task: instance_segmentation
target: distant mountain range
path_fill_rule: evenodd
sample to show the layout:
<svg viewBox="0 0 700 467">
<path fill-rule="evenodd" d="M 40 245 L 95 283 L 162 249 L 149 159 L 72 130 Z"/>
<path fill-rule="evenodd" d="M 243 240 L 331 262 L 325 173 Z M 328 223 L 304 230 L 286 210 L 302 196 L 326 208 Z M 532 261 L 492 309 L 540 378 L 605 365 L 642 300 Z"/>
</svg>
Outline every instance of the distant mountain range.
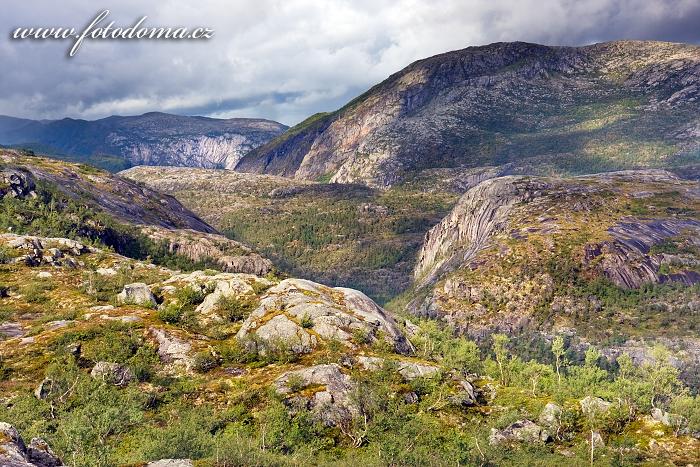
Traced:
<svg viewBox="0 0 700 467">
<path fill-rule="evenodd" d="M 287 127 L 279 123 L 262 119 L 217 119 L 202 117 L 191 117 L 152 112 L 137 116 L 113 116 L 95 121 L 79 120 L 67 118 L 59 120 L 31 120 L 0 116 L 0 145 L 25 148 L 73 161 L 85 162 L 114 171 L 137 165 L 160 165 L 214 168 L 233 168 L 244 154 L 284 132 Z"/>
<path fill-rule="evenodd" d="M 625 169 L 678 167 L 700 161 L 700 46 L 657 42 L 619 41 L 580 47 L 554 47 L 519 42 L 500 43 L 454 51 L 415 62 L 374 87 L 335 112 L 315 115 L 243 157 L 236 170 L 279 175 L 305 180 L 364 183 L 382 188 L 412 177 L 424 169 L 504 166 L 513 173 L 580 174 Z"/>
</svg>

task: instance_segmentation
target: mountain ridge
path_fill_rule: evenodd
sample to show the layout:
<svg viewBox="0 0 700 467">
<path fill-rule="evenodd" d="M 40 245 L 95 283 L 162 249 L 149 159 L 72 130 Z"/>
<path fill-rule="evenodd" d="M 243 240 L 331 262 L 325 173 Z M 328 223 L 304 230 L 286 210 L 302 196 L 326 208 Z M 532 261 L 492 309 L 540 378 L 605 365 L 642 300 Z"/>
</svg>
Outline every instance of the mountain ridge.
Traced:
<svg viewBox="0 0 700 467">
<path fill-rule="evenodd" d="M 586 170 L 615 170 L 675 165 L 698 159 L 698 111 L 691 105 L 698 97 L 700 47 L 688 44 L 636 41 L 618 41 L 579 47 L 554 47 L 518 42 L 472 47 L 419 60 L 376 85 L 335 112 L 315 116 L 241 158 L 235 170 L 288 176 L 308 180 L 326 179 L 337 182 L 358 182 L 380 187 L 395 184 L 408 175 L 427 168 L 514 164 L 526 169 L 530 166 L 523 159 L 540 159 L 543 166 L 564 173 L 579 173 Z M 640 131 L 641 126 L 657 129 L 654 133 Z M 629 152 L 640 153 L 630 159 Z"/>
<path fill-rule="evenodd" d="M 117 170 L 140 164 L 161 165 L 185 165 L 207 167 L 233 168 L 242 155 L 286 129 L 285 125 L 266 119 L 240 118 L 222 119 L 198 116 L 184 116 L 159 112 L 150 112 L 135 116 L 123 116 L 115 115 L 96 120 L 65 118 L 57 120 L 32 120 L 0 115 L 0 144 L 22 147 L 80 162 L 87 162 L 112 170 Z"/>
</svg>

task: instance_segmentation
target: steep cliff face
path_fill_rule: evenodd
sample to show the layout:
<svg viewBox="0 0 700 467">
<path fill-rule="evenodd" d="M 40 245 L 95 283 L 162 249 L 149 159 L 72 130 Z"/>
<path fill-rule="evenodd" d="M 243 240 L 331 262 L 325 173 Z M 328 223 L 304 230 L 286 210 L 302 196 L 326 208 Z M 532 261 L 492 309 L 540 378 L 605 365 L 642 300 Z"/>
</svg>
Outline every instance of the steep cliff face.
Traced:
<svg viewBox="0 0 700 467">
<path fill-rule="evenodd" d="M 431 282 L 443 271 L 467 262 L 486 246 L 489 238 L 507 225 L 508 216 L 514 205 L 531 199 L 542 194 L 542 190 L 547 188 L 547 183 L 522 177 L 511 176 L 488 180 L 471 189 L 464 195 L 446 218 L 427 233 L 414 272 L 416 283 L 423 284 Z"/>
<path fill-rule="evenodd" d="M 504 177 L 486 181 L 468 191 L 444 220 L 427 233 L 414 273 L 417 291 L 408 309 L 416 315 L 438 317 L 477 337 L 499 330 L 516 333 L 525 328 L 573 328 L 588 336 L 619 332 L 629 336 L 654 337 L 654 333 L 683 333 L 685 324 L 662 330 L 654 326 L 634 327 L 634 320 L 657 320 L 661 309 L 665 320 L 681 323 L 697 320 L 686 311 L 696 308 L 700 270 L 700 187 L 697 182 L 683 181 L 666 171 L 631 171 L 568 179 L 525 177 Z M 596 322 L 605 315 L 609 323 L 602 327 Z"/>
<path fill-rule="evenodd" d="M 418 171 L 428 168 L 512 164 L 517 171 L 580 173 L 627 168 L 673 166 L 697 159 L 700 142 L 696 133 L 700 116 L 697 104 L 700 91 L 700 47 L 669 43 L 624 41 L 576 48 L 543 46 L 523 43 L 501 43 L 464 49 L 418 61 L 384 81 L 336 112 L 315 116 L 241 159 L 236 170 L 284 175 L 307 180 L 326 178 L 342 183 L 361 182 L 376 186 L 389 186 Z"/>
<path fill-rule="evenodd" d="M 276 122 L 259 119 L 216 119 L 201 117 L 188 117 L 154 112 L 139 116 L 127 117 L 114 116 L 94 121 L 66 119 L 53 121 L 35 121 L 0 117 L 0 144 L 33 147 L 75 160 L 79 160 L 111 168 L 123 168 L 134 165 L 166 165 L 232 169 L 246 153 L 282 133 L 287 127 Z"/>
</svg>

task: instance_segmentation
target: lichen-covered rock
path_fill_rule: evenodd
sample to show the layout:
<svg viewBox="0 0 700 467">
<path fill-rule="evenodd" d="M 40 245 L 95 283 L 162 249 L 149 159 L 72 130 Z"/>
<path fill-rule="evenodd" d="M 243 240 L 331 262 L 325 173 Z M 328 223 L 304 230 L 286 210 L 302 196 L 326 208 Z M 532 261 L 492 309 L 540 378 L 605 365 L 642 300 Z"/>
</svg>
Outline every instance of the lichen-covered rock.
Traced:
<svg viewBox="0 0 700 467">
<path fill-rule="evenodd" d="M 338 340 L 352 347 L 355 334 L 359 334 L 369 343 L 383 338 L 399 353 L 410 353 L 414 348 L 403 335 L 392 317 L 365 295 L 355 290 L 344 288 L 331 288 L 307 280 L 297 279 L 286 279 L 270 289 L 261 299 L 260 304 L 245 321 L 237 335 L 238 339 L 257 338 L 263 345 L 282 342 L 288 340 L 295 351 L 302 353 L 310 351 L 322 341 Z"/>
<path fill-rule="evenodd" d="M 220 301 L 224 298 L 237 297 L 243 299 L 252 297 L 255 292 L 254 285 L 261 287 L 268 287 L 273 284 L 269 280 L 250 274 L 239 274 L 224 273 L 213 276 L 200 276 L 193 282 L 203 282 L 214 287 L 213 291 L 206 296 L 202 303 L 198 305 L 195 311 L 198 317 L 203 317 L 202 321 L 206 323 L 212 321 L 222 321 L 223 317 L 219 313 L 219 307 Z"/>
<path fill-rule="evenodd" d="M 118 386 L 125 386 L 136 379 L 132 370 L 127 366 L 117 363 L 113 363 L 101 361 L 102 362 L 97 362 L 91 371 L 91 376 L 96 379 L 100 379 L 110 384 Z"/>
<path fill-rule="evenodd" d="M 539 443 L 548 441 L 550 437 L 549 433 L 540 426 L 529 420 L 522 420 L 516 422 L 501 430 L 494 428 L 491 429 L 491 433 L 488 441 L 492 445 L 507 444 L 515 442 L 521 442 L 531 444 Z"/>
<path fill-rule="evenodd" d="M 357 411 L 351 400 L 350 395 L 356 386 L 350 377 L 342 372 L 340 366 L 336 364 L 326 364 L 313 366 L 284 373 L 274 383 L 275 390 L 280 394 L 288 396 L 310 387 L 319 389 L 307 397 L 301 396 L 308 408 L 326 424 L 332 426 L 350 419 Z"/>
<path fill-rule="evenodd" d="M 158 345 L 158 354 L 161 360 L 165 363 L 172 363 L 189 369 L 192 364 L 192 357 L 190 356 L 191 344 L 184 340 L 170 334 L 164 330 L 156 328 L 150 328 L 149 332 L 155 339 Z"/>
<path fill-rule="evenodd" d="M 188 459 L 164 459 L 156 461 L 146 464 L 146 467 L 193 467 L 194 465 L 192 460 Z"/>
<path fill-rule="evenodd" d="M 146 283 L 133 283 L 125 285 L 122 291 L 117 296 L 118 303 L 123 304 L 131 304 L 149 307 L 153 307 L 157 305 L 157 302 L 155 297 Z"/>
<path fill-rule="evenodd" d="M 30 445 L 27 447 L 22 438 L 16 429 L 11 425 L 4 422 L 0 422 L 0 466 L 5 467 L 59 467 L 63 465 L 61 461 L 53 452 L 46 442 L 39 438 L 32 439 Z"/>
<path fill-rule="evenodd" d="M 611 408 L 613 404 L 602 399 L 597 397 L 592 396 L 588 396 L 578 402 L 580 406 L 583 414 L 588 417 L 594 417 L 599 416 L 604 414 Z"/>
<path fill-rule="evenodd" d="M 551 432 L 555 434 L 558 430 L 561 423 L 561 418 L 562 410 L 560 406 L 552 402 L 548 402 L 543 409 L 540 414 L 538 420 L 541 425 L 545 427 Z"/>
<path fill-rule="evenodd" d="M 30 444 L 27 448 L 27 457 L 28 461 L 37 467 L 59 467 L 63 465 L 62 461 L 56 455 L 46 441 L 40 438 L 32 438 Z"/>
</svg>

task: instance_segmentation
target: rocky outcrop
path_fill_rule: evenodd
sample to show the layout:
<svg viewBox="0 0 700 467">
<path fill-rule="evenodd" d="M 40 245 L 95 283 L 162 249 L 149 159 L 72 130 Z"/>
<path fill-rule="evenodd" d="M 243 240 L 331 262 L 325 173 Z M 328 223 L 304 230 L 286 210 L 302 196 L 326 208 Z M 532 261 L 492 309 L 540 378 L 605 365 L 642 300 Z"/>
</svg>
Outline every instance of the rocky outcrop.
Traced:
<svg viewBox="0 0 700 467">
<path fill-rule="evenodd" d="M 17 151 L 0 149 L 0 160 L 6 167 L 5 172 L 20 173 L 27 179 L 27 188 L 32 185 L 29 180 L 50 184 L 54 188 L 68 197 L 97 211 L 103 212 L 125 223 L 146 226 L 155 226 L 168 229 L 190 229 L 207 233 L 216 233 L 214 229 L 184 207 L 174 197 L 166 195 L 129 180 L 93 168 L 50 159 L 26 156 Z M 22 197 L 31 196 L 32 191 L 22 189 Z"/>
<path fill-rule="evenodd" d="M 532 444 L 545 442 L 551 439 L 549 433 L 540 426 L 529 420 L 520 420 L 500 430 L 495 428 L 491 429 L 489 440 L 490 445 L 505 445 L 517 442 Z"/>
<path fill-rule="evenodd" d="M 260 304 L 245 321 L 237 335 L 238 339 L 256 338 L 263 346 L 283 343 L 298 353 L 308 353 L 321 342 L 333 340 L 337 340 L 349 346 L 362 343 L 370 343 L 379 339 L 384 339 L 399 353 L 409 353 L 413 350 L 412 346 L 402 333 L 392 317 L 365 295 L 358 291 L 344 288 L 332 288 L 306 280 L 298 279 L 286 279 L 267 291 L 261 299 Z M 358 338 L 363 342 L 356 342 Z"/>
<path fill-rule="evenodd" d="M 666 170 L 616 172 L 571 178 L 506 176 L 487 180 L 465 193 L 450 214 L 427 233 L 414 271 L 415 287 L 407 308 L 411 314 L 441 319 L 475 339 L 483 339 L 493 332 L 520 333 L 539 325 L 552 326 L 551 319 L 541 322 L 543 310 L 547 310 L 555 320 L 569 320 L 568 326 L 602 313 L 620 313 L 619 306 L 606 303 L 606 291 L 594 292 L 596 283 L 632 289 L 648 284 L 672 283 L 691 286 L 700 282 L 700 220 L 692 209 L 700 200 L 697 182 L 681 180 Z M 680 292 L 645 307 L 662 310 L 691 311 L 697 307 L 692 288 L 676 287 Z"/>
<path fill-rule="evenodd" d="M 0 121 L 0 144 L 41 143 L 57 153 L 83 157 L 86 161 L 101 165 L 106 163 L 100 156 L 107 154 L 115 157 L 118 161 L 111 161 L 107 168 L 142 165 L 184 166 L 232 169 L 243 156 L 252 149 L 270 140 L 284 131 L 286 126 L 269 120 L 236 118 L 232 119 L 220 119 L 183 116 L 153 112 L 138 116 L 114 116 L 94 121 L 65 119 L 53 121 L 40 121 L 22 120 L 19 126 L 15 124 L 16 119 L 6 117 Z"/>
<path fill-rule="evenodd" d="M 170 253 L 182 256 L 196 262 L 210 261 L 217 264 L 218 268 L 225 272 L 254 274 L 260 276 L 264 276 L 273 270 L 273 265 L 271 261 L 254 252 L 247 246 L 218 234 L 204 233 L 192 230 L 178 229 L 168 229 L 148 227 L 143 230 L 146 235 L 157 243 L 165 243 Z"/>
<path fill-rule="evenodd" d="M 615 225 L 608 229 L 612 240 L 586 246 L 585 257 L 586 262 L 597 262 L 597 268 L 616 285 L 630 289 L 637 288 L 646 283 L 654 283 L 677 282 L 690 285 L 700 282 L 700 274 L 693 269 L 700 266 L 700 259 L 676 254 L 652 254 L 652 248 L 667 240 L 683 233 L 700 244 L 700 222 L 695 220 L 667 219 L 659 219 L 639 221 L 630 219 Z M 688 269 L 682 269 L 677 272 L 665 274 L 659 269 L 663 264 L 684 266 Z"/>
<path fill-rule="evenodd" d="M 414 278 L 420 286 L 431 282 L 439 276 L 469 261 L 487 244 L 489 237 L 505 227 L 509 213 L 514 205 L 541 195 L 548 185 L 543 181 L 533 180 L 523 177 L 507 176 L 484 181 L 464 194 L 448 216 L 426 234 L 414 272 Z"/>
<path fill-rule="evenodd" d="M 672 145 L 679 143 L 677 136 L 698 113 L 700 50 L 697 46 L 654 42 L 620 41 L 580 47 L 552 47 L 518 42 L 493 44 L 450 52 L 415 62 L 372 88 L 337 111 L 313 116 L 269 143 L 252 151 L 241 160 L 235 170 L 282 175 L 307 180 L 331 176 L 331 182 L 362 183 L 383 187 L 395 184 L 424 169 L 460 166 L 470 167 L 511 163 L 518 173 L 546 172 L 550 170 L 571 171 L 574 160 L 589 160 L 594 164 L 617 169 L 644 165 L 655 166 L 658 161 L 621 159 L 599 151 L 591 154 L 589 142 L 599 134 L 608 140 L 600 143 L 614 155 L 633 138 L 644 147 L 650 140 L 639 131 L 653 121 L 670 131 L 657 135 Z M 597 115 L 587 107 L 583 118 L 571 118 L 582 108 L 581 102 L 604 104 L 609 113 Z M 697 137 L 685 137 L 676 152 L 692 155 L 700 143 Z M 687 116 L 670 125 L 667 114 Z M 628 106 L 630 97 L 642 103 L 638 108 Z"/>
<path fill-rule="evenodd" d="M 30 172 L 24 169 L 17 168 L 15 169 L 6 169 L 0 171 L 0 198 L 7 196 L 15 198 L 23 198 L 36 196 L 35 190 L 35 183 L 34 178 Z"/>
<path fill-rule="evenodd" d="M 352 392 L 356 387 L 351 378 L 343 373 L 337 364 L 327 364 L 309 367 L 285 373 L 275 380 L 273 386 L 278 393 L 287 397 L 288 401 L 292 404 L 301 402 L 326 424 L 332 426 L 349 421 L 357 411 L 350 397 Z M 312 394 L 308 396 L 292 396 L 308 388 L 313 388 Z"/>
<path fill-rule="evenodd" d="M 46 442 L 39 438 L 33 438 L 28 447 L 16 429 L 8 423 L 0 422 L 0 464 L 4 467 L 59 467 L 63 465 L 61 461 L 53 452 Z"/>
<path fill-rule="evenodd" d="M 10 260 L 16 263 L 23 263 L 29 266 L 33 266 L 48 265 L 56 267 L 77 267 L 80 263 L 76 258 L 84 254 L 98 252 L 96 248 L 87 246 L 77 241 L 65 238 L 45 237 L 41 237 L 10 234 L 0 234 L 0 240 L 4 240 L 9 248 L 17 250 L 17 254 Z"/>
<path fill-rule="evenodd" d="M 154 328 L 150 328 L 149 333 L 155 340 L 158 348 L 157 352 L 162 362 L 172 364 L 176 366 L 184 367 L 186 370 L 190 368 L 193 360 L 190 354 L 192 347 L 190 343 L 162 329 Z"/>
<path fill-rule="evenodd" d="M 157 300 L 146 283 L 134 283 L 125 285 L 122 291 L 116 297 L 118 303 L 123 304 L 131 304 L 149 307 L 153 307 L 157 305 Z"/>
<path fill-rule="evenodd" d="M 118 363 L 106 362 L 102 361 L 96 363 L 90 373 L 93 378 L 118 386 L 125 386 L 136 379 L 132 370 L 127 366 Z"/>
</svg>

